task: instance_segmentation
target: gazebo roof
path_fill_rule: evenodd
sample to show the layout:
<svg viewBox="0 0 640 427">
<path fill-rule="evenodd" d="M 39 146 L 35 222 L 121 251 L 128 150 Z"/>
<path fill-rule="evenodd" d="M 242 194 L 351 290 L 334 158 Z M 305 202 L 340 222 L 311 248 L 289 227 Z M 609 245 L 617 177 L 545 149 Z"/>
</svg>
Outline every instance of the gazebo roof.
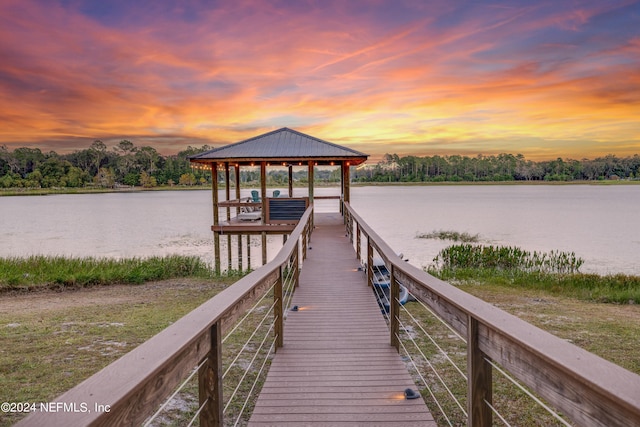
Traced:
<svg viewBox="0 0 640 427">
<path fill-rule="evenodd" d="M 277 130 L 235 143 L 207 151 L 190 157 L 190 161 L 200 163 L 228 162 L 246 165 L 262 161 L 294 163 L 314 161 L 319 165 L 325 165 L 345 161 L 352 165 L 358 165 L 367 160 L 368 155 L 349 148 L 337 145 L 320 139 L 285 127 Z"/>
</svg>

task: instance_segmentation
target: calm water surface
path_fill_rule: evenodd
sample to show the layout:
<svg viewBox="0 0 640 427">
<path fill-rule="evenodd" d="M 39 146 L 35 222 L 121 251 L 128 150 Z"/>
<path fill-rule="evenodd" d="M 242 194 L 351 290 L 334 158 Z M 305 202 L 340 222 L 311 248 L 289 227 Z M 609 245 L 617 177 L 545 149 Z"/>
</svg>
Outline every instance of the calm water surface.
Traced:
<svg viewBox="0 0 640 427">
<path fill-rule="evenodd" d="M 447 230 L 479 234 L 484 243 L 518 246 L 530 250 L 558 250 L 574 252 L 586 261 L 581 270 L 587 272 L 640 274 L 640 226 L 637 219 L 640 208 L 640 186 L 604 186 L 572 185 L 566 186 L 498 186 L 352 187 L 352 205 L 369 224 L 396 250 L 405 254 L 413 264 L 421 267 L 430 264 L 437 253 L 452 242 L 416 238 L 416 234 Z M 171 191 L 128 193 L 0 197 L 0 256 L 22 256 L 34 254 L 120 257 L 177 254 L 201 256 L 208 261 L 213 259 L 211 224 L 211 191 Z M 337 201 L 316 201 L 317 211 L 337 210 Z M 269 241 L 269 258 L 275 255 L 282 238 L 271 237 Z M 316 195 L 337 194 L 337 188 L 317 188 Z M 295 189 L 296 196 L 307 192 L 303 189 Z M 261 252 L 257 248 L 254 257 Z"/>
</svg>

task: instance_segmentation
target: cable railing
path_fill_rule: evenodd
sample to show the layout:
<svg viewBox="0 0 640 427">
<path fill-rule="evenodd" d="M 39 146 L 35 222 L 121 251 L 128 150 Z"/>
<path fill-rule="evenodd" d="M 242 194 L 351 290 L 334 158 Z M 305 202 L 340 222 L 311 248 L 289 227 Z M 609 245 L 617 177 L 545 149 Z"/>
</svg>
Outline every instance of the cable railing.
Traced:
<svg viewBox="0 0 640 427">
<path fill-rule="evenodd" d="M 540 425 L 621 426 L 640 425 L 640 376 L 622 368 L 540 329 L 452 286 L 405 262 L 366 224 L 348 204 L 344 202 L 343 207 L 347 232 L 365 269 L 368 281 L 373 287 L 390 329 L 390 342 L 401 354 L 439 425 L 489 426 L 494 425 Z M 416 302 L 403 304 L 405 289 Z"/>
<path fill-rule="evenodd" d="M 284 322 L 306 253 L 313 227 L 313 206 L 306 211 L 281 250 L 271 262 L 247 275 L 158 334 L 54 400 L 68 405 L 82 403 L 86 411 L 36 412 L 18 422 L 18 426 L 81 426 L 143 425 L 151 427 L 167 425 L 230 426 L 246 425 L 259 389 L 265 378 L 272 356 L 283 344 Z"/>
</svg>

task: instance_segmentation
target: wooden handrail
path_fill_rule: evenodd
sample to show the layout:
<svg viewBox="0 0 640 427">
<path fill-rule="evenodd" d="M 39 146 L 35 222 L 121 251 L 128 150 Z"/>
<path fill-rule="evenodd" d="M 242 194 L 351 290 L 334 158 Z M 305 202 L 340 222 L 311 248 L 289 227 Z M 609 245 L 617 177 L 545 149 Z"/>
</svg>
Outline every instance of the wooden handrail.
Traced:
<svg viewBox="0 0 640 427">
<path fill-rule="evenodd" d="M 144 343 L 54 400 L 62 405 L 58 412 L 34 412 L 15 425 L 20 426 L 92 426 L 141 425 L 160 405 L 194 368 L 207 358 L 200 370 L 200 392 L 208 394 L 209 402 L 203 413 L 207 415 L 203 425 L 221 425 L 220 350 L 222 336 L 231 329 L 236 321 L 280 279 L 282 266 L 288 263 L 293 255 L 298 262 L 299 239 L 308 242 L 313 220 L 313 205 L 305 211 L 300 221 L 281 250 L 272 261 L 242 278 Z M 201 394 L 201 402 L 206 401 Z"/>
<path fill-rule="evenodd" d="M 392 282 L 399 281 L 418 299 L 427 305 L 462 336 L 467 338 L 468 413 L 470 426 L 491 426 L 491 412 L 485 402 L 491 402 L 491 366 L 488 361 L 494 361 L 578 425 L 585 426 L 623 426 L 640 425 L 640 376 L 563 340 L 452 286 L 401 260 L 397 255 L 353 209 L 348 203 L 344 203 L 344 211 L 347 222 L 353 221 L 357 226 L 357 242 L 364 235 L 367 240 L 367 265 L 372 268 L 372 250 L 375 249 L 392 272 Z M 353 226 L 347 225 L 347 230 L 353 230 Z"/>
</svg>

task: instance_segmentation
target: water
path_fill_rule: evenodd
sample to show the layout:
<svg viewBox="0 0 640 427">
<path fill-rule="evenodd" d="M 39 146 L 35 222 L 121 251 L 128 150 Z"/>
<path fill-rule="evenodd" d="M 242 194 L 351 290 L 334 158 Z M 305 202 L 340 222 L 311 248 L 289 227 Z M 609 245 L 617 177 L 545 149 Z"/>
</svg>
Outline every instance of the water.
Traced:
<svg viewBox="0 0 640 427">
<path fill-rule="evenodd" d="M 352 187 L 352 206 L 396 250 L 405 254 L 416 267 L 428 266 L 437 253 L 452 242 L 415 238 L 418 233 L 446 230 L 478 234 L 484 243 L 518 246 L 528 250 L 557 250 L 574 252 L 585 260 L 581 272 L 640 274 L 640 227 L 637 218 L 640 207 L 640 186 L 591 186 L 585 185 L 483 186 L 426 186 Z M 211 196 L 210 191 L 166 191 L 127 193 L 0 197 L 0 256 L 24 256 L 36 254 L 78 256 L 122 257 L 176 254 L 199 256 L 210 262 L 213 258 Z M 272 259 L 281 243 L 281 237 L 269 236 L 267 258 Z M 316 201 L 317 211 L 337 210 L 337 201 Z M 337 188 L 315 188 L 316 195 L 339 194 Z M 294 189 L 294 195 L 306 195 L 306 189 Z M 243 190 L 243 197 L 249 196 L 250 190 Z M 258 259 L 260 250 L 251 252 Z"/>
<path fill-rule="evenodd" d="M 422 267 L 430 264 L 439 251 L 452 243 L 445 241 L 415 238 L 417 234 L 443 230 L 478 234 L 484 244 L 517 246 L 530 251 L 546 251 L 557 250 L 575 253 L 586 261 L 580 271 L 586 272 L 640 274 L 640 224 L 638 220 L 640 209 L 640 186 L 542 185 L 477 186 L 365 187 L 357 188 L 352 195 L 352 205 L 390 246 L 410 259 L 414 265 Z"/>
</svg>

